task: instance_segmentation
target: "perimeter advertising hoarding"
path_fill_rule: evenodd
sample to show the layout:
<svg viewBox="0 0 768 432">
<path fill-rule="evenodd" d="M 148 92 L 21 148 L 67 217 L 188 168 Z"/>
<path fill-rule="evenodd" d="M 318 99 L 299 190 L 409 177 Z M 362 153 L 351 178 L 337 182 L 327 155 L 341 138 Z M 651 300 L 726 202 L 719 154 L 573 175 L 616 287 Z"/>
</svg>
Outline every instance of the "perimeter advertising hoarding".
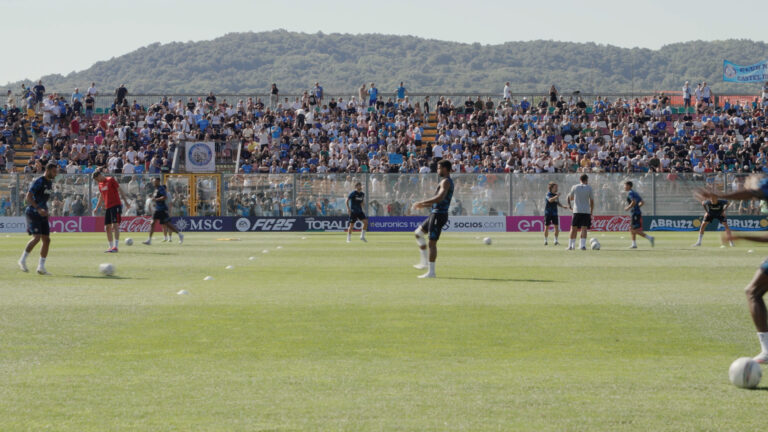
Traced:
<svg viewBox="0 0 768 432">
<path fill-rule="evenodd" d="M 453 232 L 503 232 L 507 231 L 507 224 L 505 216 L 450 216 L 442 231 Z M 429 216 L 397 216 L 371 217 L 369 220 L 369 231 L 388 232 L 402 232 L 413 231 L 419 227 Z"/>
<path fill-rule="evenodd" d="M 26 232 L 26 217 L 0 217 L 0 233 L 21 233 Z"/>
<path fill-rule="evenodd" d="M 648 231 L 698 231 L 702 225 L 703 217 L 691 216 L 644 216 L 643 221 L 644 229 Z M 735 231 L 763 231 L 768 230 L 768 218 L 764 216 L 727 216 L 726 219 L 730 228 Z M 724 227 L 716 221 L 707 226 L 706 231 L 723 231 Z"/>
</svg>

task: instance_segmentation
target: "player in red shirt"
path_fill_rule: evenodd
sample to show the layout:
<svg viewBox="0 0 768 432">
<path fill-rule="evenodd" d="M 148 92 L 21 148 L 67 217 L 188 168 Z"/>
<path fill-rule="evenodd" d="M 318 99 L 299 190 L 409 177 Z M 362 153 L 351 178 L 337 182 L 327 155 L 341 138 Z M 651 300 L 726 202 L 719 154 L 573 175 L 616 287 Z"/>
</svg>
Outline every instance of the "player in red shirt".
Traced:
<svg viewBox="0 0 768 432">
<path fill-rule="evenodd" d="M 100 194 L 96 206 L 93 211 L 94 216 L 103 201 L 106 208 L 104 225 L 109 243 L 109 248 L 104 252 L 111 253 L 118 253 L 120 226 L 122 211 L 122 200 L 127 201 L 124 193 L 119 184 L 114 177 L 105 177 L 100 168 L 93 173 L 93 179 L 97 181 Z"/>
</svg>

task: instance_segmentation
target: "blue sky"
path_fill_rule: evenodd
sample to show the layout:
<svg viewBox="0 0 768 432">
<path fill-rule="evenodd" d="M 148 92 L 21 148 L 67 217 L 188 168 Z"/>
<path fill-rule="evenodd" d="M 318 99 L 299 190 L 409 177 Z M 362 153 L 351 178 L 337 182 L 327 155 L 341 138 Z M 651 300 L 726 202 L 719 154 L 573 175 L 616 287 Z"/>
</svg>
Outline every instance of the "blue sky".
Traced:
<svg viewBox="0 0 768 432">
<path fill-rule="evenodd" d="M 505 1 L 498 0 L 444 1 L 422 0 L 405 1 L 277 0 L 100 0 L 0 0 L 0 14 L 3 18 L 3 35 L 16 35 L 3 44 L 0 84 L 55 73 L 65 74 L 85 69 L 97 61 L 106 60 L 156 42 L 209 40 L 231 32 L 258 31 L 281 29 L 311 33 L 373 33 L 407 35 L 469 43 L 496 44 L 508 41 L 551 40 L 585 42 L 657 49 L 666 44 L 695 40 L 747 39 L 767 41 L 768 36 L 764 22 L 765 2 L 753 0 L 729 2 L 675 0 L 614 1 L 594 0 Z"/>
</svg>

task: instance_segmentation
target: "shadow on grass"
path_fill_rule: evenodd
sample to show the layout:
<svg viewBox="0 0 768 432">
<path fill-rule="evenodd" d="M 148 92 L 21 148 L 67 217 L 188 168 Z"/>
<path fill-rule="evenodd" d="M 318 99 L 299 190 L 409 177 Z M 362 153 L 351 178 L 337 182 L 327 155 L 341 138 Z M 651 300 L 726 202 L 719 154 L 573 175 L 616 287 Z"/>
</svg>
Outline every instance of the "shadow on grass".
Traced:
<svg viewBox="0 0 768 432">
<path fill-rule="evenodd" d="M 71 275 L 72 278 L 85 279 L 94 279 L 117 280 L 142 280 L 146 278 L 136 278 L 117 276 L 106 276 L 84 275 Z"/>
<path fill-rule="evenodd" d="M 748 389 L 746 390 L 759 391 L 768 391 L 768 386 L 759 386 L 761 387 L 756 387 L 752 389 Z"/>
<path fill-rule="evenodd" d="M 522 282 L 545 283 L 553 283 L 557 281 L 551 280 L 525 279 L 490 278 L 474 277 L 440 277 L 440 279 L 451 280 L 467 280 L 476 281 L 499 282 Z"/>
</svg>

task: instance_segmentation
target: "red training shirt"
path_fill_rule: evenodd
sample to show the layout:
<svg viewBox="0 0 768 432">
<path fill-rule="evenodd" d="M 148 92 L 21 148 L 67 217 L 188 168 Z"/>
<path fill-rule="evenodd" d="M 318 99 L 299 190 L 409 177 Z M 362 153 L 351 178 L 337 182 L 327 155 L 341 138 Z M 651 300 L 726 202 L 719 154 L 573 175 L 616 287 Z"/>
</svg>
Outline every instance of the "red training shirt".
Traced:
<svg viewBox="0 0 768 432">
<path fill-rule="evenodd" d="M 114 177 L 104 177 L 107 179 L 103 182 L 98 183 L 99 190 L 102 194 L 102 198 L 104 201 L 104 205 L 105 209 L 108 209 L 117 206 L 121 205 L 121 202 L 118 191 L 119 185 Z"/>
</svg>

